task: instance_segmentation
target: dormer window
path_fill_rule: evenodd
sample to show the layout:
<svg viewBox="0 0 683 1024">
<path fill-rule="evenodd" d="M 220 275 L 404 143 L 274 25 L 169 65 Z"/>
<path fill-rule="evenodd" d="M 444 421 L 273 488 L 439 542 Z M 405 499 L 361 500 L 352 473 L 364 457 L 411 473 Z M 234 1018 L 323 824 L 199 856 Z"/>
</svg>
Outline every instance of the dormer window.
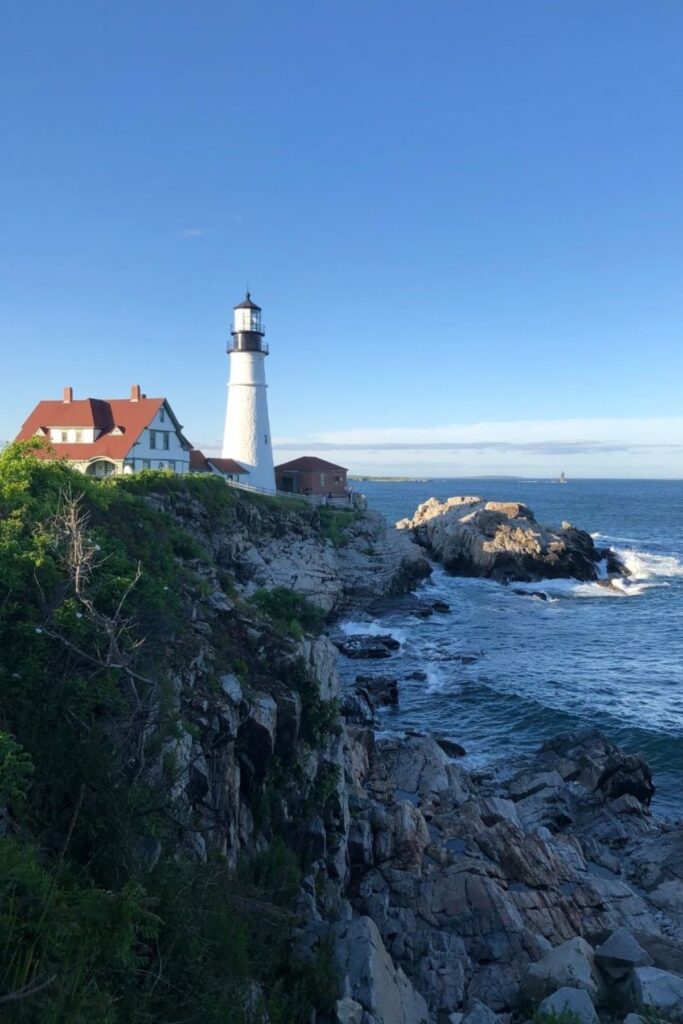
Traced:
<svg viewBox="0 0 683 1024">
<path fill-rule="evenodd" d="M 75 433 L 75 439 L 76 443 L 81 443 L 82 441 L 82 430 L 76 430 Z"/>
<path fill-rule="evenodd" d="M 120 436 L 123 434 L 123 430 L 120 426 L 116 425 L 115 425 L 111 431 L 111 434 L 115 436 Z"/>
<path fill-rule="evenodd" d="M 61 431 L 61 442 L 65 444 L 68 440 L 68 432 L 66 431 Z"/>
</svg>

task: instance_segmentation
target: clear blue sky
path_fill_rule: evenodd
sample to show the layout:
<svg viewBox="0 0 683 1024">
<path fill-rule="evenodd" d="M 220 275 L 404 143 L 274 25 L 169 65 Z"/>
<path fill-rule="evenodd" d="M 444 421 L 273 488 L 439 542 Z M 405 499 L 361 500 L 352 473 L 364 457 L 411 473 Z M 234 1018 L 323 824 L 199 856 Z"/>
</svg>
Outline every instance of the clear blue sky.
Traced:
<svg viewBox="0 0 683 1024">
<path fill-rule="evenodd" d="M 229 317 L 247 282 L 263 308 L 272 354 L 268 362 L 272 434 L 302 448 L 324 439 L 340 457 L 350 439 L 368 449 L 395 427 L 405 447 L 345 455 L 351 468 L 405 471 L 431 460 L 434 471 L 532 471 L 559 466 L 553 447 L 529 460 L 523 452 L 480 459 L 477 447 L 497 431 L 484 425 L 473 430 L 474 448 L 426 454 L 432 439 L 447 442 L 477 423 L 503 423 L 502 436 L 514 445 L 529 432 L 516 422 L 666 417 L 651 455 L 636 456 L 637 425 L 618 455 L 606 448 L 618 428 L 563 424 L 561 440 L 606 443 L 602 454 L 579 452 L 567 462 L 574 473 L 683 475 L 681 411 L 683 365 L 683 4 L 678 0 L 393 0 L 108 3 L 7 0 L 0 37 L 2 140 L 0 155 L 0 319 L 3 377 L 0 438 L 12 437 L 38 398 L 56 396 L 70 383 L 78 395 L 123 396 L 132 382 L 170 399 L 193 442 L 211 447 L 223 431 Z M 410 455 L 411 430 L 431 432 Z"/>
</svg>

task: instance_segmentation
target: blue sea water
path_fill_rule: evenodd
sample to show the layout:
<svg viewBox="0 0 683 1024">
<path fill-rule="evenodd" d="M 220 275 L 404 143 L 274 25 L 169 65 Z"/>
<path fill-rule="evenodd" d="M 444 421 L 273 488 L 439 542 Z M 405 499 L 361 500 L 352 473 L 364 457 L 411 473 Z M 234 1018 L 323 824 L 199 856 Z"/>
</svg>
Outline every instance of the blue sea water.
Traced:
<svg viewBox="0 0 683 1024">
<path fill-rule="evenodd" d="M 448 480 L 358 483 L 357 487 L 392 522 L 409 515 L 426 499 L 474 493 L 490 500 L 520 500 L 530 505 L 540 522 L 558 524 L 565 519 L 593 534 L 598 544 L 615 547 L 631 570 L 631 579 L 621 592 L 565 580 L 527 586 L 523 596 L 492 582 L 451 577 L 438 567 L 420 596 L 448 600 L 452 613 L 422 620 L 398 610 L 374 623 L 345 623 L 346 631 L 391 631 L 402 640 L 402 651 L 392 660 L 373 664 L 372 671 L 390 672 L 400 678 L 400 707 L 383 711 L 382 726 L 385 730 L 430 729 L 459 741 L 467 750 L 471 766 L 511 760 L 536 749 L 543 740 L 560 732 L 595 726 L 627 750 L 642 752 L 652 767 L 657 788 L 655 811 L 666 816 L 683 816 L 683 481 L 575 480 L 564 485 L 542 480 Z M 428 680 L 422 682 L 405 678 L 416 667 L 428 671 Z M 363 663 L 346 664 L 344 675 L 350 679 Z M 534 591 L 543 591 L 550 600 L 541 601 Z M 463 655 L 477 659 L 468 664 L 458 659 Z"/>
</svg>

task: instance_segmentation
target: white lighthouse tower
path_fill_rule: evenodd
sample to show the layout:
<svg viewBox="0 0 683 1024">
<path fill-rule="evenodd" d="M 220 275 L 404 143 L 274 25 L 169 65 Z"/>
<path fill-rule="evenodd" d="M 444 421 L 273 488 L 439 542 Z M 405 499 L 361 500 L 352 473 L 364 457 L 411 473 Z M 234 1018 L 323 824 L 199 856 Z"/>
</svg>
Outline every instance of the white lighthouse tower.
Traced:
<svg viewBox="0 0 683 1024">
<path fill-rule="evenodd" d="M 264 339 L 265 330 L 261 321 L 261 308 L 254 303 L 247 291 L 245 299 L 234 308 L 234 321 L 228 348 L 230 367 L 226 419 L 222 455 L 243 465 L 249 472 L 248 483 L 257 487 L 275 490 L 275 478 L 267 402 L 267 387 L 265 375 L 265 358 L 270 350 Z"/>
</svg>

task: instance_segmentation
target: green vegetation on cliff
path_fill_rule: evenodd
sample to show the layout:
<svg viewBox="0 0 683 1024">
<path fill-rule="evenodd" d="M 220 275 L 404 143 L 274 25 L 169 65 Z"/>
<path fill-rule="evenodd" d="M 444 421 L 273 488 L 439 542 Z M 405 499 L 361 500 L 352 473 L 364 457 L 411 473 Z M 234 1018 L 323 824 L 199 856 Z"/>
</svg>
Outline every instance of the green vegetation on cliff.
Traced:
<svg viewBox="0 0 683 1024">
<path fill-rule="evenodd" d="M 187 619 L 187 593 L 202 593 L 201 567 L 209 557 L 192 535 L 147 498 L 150 493 L 181 492 L 221 519 L 239 498 L 217 479 L 198 477 L 182 480 L 161 473 L 99 484 L 61 465 L 32 458 L 29 446 L 10 445 L 0 456 L 0 1018 L 25 1024 L 150 1024 L 165 1022 L 239 1024 L 249 1019 L 250 1005 L 266 1004 L 273 1024 L 307 1020 L 311 1005 L 325 1006 L 333 986 L 327 962 L 304 965 L 292 960 L 290 934 L 301 865 L 286 841 L 271 832 L 269 846 L 234 866 L 207 841 L 207 859 L 189 857 L 180 837 L 201 829 L 180 797 L 172 744 L 197 728 L 172 684 L 197 658 L 197 637 Z M 286 607 L 263 594 L 256 603 L 273 651 L 291 635 L 321 628 L 320 616 L 299 599 Z M 214 668 L 259 683 L 267 670 L 248 630 L 224 629 Z M 304 706 L 303 739 L 314 745 L 331 725 L 330 709 L 310 692 L 310 678 L 295 663 L 290 684 L 301 692 Z"/>
</svg>

